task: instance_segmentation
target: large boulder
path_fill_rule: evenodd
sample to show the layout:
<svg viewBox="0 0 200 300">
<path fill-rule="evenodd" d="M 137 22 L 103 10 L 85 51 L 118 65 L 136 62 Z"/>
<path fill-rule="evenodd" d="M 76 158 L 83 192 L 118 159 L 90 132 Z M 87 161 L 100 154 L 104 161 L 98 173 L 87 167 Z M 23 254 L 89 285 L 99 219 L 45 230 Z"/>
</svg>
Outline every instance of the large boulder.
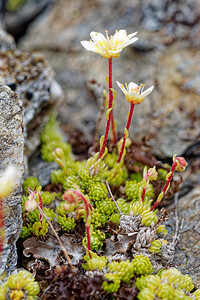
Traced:
<svg viewBox="0 0 200 300">
<path fill-rule="evenodd" d="M 59 84 L 55 81 L 53 69 L 47 61 L 41 54 L 21 51 L 17 49 L 12 37 L 0 29 L 0 78 L 3 83 L 7 85 L 21 97 L 24 107 L 24 123 L 25 145 L 25 156 L 31 156 L 40 143 L 39 137 L 39 133 L 41 126 L 47 119 L 48 114 L 56 102 L 62 95 L 62 90 Z"/>
<path fill-rule="evenodd" d="M 21 205 L 21 184 L 23 173 L 23 154 L 24 146 L 23 123 L 23 105 L 21 99 L 7 86 L 0 84 L 0 156 L 0 177 L 9 165 L 14 165 L 17 169 L 17 175 L 15 188 L 11 195 L 3 199 L 3 203 L 5 219 L 5 239 L 3 247 L 3 252 L 1 257 L 0 272 L 0 276 L 5 270 L 8 275 L 13 271 L 17 263 L 17 259 L 16 240 L 18 239 L 21 229 L 22 224 Z"/>
</svg>

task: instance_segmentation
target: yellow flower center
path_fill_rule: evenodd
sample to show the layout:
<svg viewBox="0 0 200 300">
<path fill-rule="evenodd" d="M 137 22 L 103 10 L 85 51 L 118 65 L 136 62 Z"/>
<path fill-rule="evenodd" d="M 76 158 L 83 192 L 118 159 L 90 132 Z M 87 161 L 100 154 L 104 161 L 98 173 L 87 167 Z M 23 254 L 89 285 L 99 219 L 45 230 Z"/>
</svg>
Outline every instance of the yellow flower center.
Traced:
<svg viewBox="0 0 200 300">
<path fill-rule="evenodd" d="M 94 46 L 98 53 L 102 54 L 103 51 L 103 56 L 108 57 L 106 58 L 113 57 L 118 57 L 119 55 L 119 53 L 112 54 L 112 57 L 111 54 L 108 52 L 111 51 L 115 51 L 119 50 L 120 52 L 120 46 L 121 46 L 127 41 L 123 39 L 114 39 L 114 37 L 112 34 L 109 38 L 108 33 L 108 31 L 106 31 L 106 40 L 100 40 L 96 41 Z"/>
</svg>

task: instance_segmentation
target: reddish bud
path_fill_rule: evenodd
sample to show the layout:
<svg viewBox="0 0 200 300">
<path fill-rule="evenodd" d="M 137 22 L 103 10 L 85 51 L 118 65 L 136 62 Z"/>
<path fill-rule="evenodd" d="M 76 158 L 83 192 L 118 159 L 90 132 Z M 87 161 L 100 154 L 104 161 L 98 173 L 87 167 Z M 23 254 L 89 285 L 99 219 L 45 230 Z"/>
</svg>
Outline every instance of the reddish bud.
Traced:
<svg viewBox="0 0 200 300">
<path fill-rule="evenodd" d="M 68 202 L 71 203 L 75 203 L 76 205 L 79 201 L 79 197 L 75 194 L 73 190 L 67 190 L 63 195 L 63 199 Z"/>
<path fill-rule="evenodd" d="M 64 157 L 64 151 L 60 148 L 56 148 L 53 152 L 54 157 L 61 159 Z"/>
<path fill-rule="evenodd" d="M 37 202 L 32 197 L 28 197 L 30 198 L 25 202 L 25 210 L 29 212 L 33 212 L 37 207 Z"/>
<path fill-rule="evenodd" d="M 175 170 L 179 171 L 180 172 L 184 171 L 188 164 L 187 164 L 186 160 L 182 157 L 174 157 L 174 162 L 178 163 L 177 164 L 175 168 Z"/>
</svg>

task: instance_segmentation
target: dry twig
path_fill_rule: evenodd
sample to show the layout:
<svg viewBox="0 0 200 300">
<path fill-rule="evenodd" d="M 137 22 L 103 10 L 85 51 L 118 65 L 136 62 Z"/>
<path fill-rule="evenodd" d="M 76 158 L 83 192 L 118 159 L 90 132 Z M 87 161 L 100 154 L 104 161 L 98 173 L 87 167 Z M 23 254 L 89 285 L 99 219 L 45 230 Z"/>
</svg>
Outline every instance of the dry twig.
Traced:
<svg viewBox="0 0 200 300">
<path fill-rule="evenodd" d="M 46 220 L 48 223 L 51 229 L 58 241 L 61 249 L 63 252 L 72 270 L 73 268 L 74 270 L 74 266 L 72 264 L 71 260 L 67 251 L 63 243 L 58 235 L 55 230 L 52 224 L 49 220 L 48 218 L 40 207 L 38 203 L 37 205 L 39 210 L 42 215 Z"/>
<path fill-rule="evenodd" d="M 114 198 L 113 194 L 112 193 L 109 185 L 107 181 L 106 182 L 107 188 L 109 193 L 117 208 L 120 214 L 120 215 L 124 215 L 123 214 L 118 205 L 115 199 Z"/>
</svg>

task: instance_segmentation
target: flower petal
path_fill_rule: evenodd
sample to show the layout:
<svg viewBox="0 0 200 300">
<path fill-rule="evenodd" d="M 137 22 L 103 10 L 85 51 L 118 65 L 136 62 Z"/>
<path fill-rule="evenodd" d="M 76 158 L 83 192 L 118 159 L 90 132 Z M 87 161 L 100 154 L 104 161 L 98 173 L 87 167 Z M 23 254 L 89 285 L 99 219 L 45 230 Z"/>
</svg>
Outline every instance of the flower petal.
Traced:
<svg viewBox="0 0 200 300">
<path fill-rule="evenodd" d="M 132 82 L 131 81 L 128 85 L 128 91 L 131 92 L 132 92 L 132 88 L 134 90 L 138 88 L 138 85 L 136 83 Z"/>
<path fill-rule="evenodd" d="M 118 30 L 120 31 L 115 31 L 117 32 L 113 35 L 113 39 L 114 41 L 118 40 L 122 40 L 126 38 L 127 37 L 127 33 L 126 30 Z"/>
<path fill-rule="evenodd" d="M 134 38 L 129 40 L 122 45 L 123 47 L 123 48 L 137 41 L 139 39 L 136 37 Z"/>
<path fill-rule="evenodd" d="M 117 81 L 116 82 L 117 84 L 124 94 L 127 95 L 128 93 L 127 89 L 124 87 L 124 85 Z"/>
<path fill-rule="evenodd" d="M 143 98 L 144 98 L 152 92 L 154 88 L 154 86 L 152 86 L 149 88 L 140 95 L 142 99 Z"/>
<path fill-rule="evenodd" d="M 89 41 L 81 41 L 81 44 L 86 50 L 91 51 L 96 49 L 93 42 Z"/>
<path fill-rule="evenodd" d="M 98 43 L 100 41 L 106 41 L 106 40 L 105 36 L 101 33 L 95 32 L 91 32 L 90 35 L 92 39 L 95 43 Z"/>
<path fill-rule="evenodd" d="M 108 50 L 109 54 L 116 54 L 121 52 L 122 50 L 123 49 L 119 49 L 117 50 Z"/>
<path fill-rule="evenodd" d="M 138 33 L 139 32 L 135 32 L 133 33 L 128 35 L 129 40 L 130 39 Z"/>
</svg>

